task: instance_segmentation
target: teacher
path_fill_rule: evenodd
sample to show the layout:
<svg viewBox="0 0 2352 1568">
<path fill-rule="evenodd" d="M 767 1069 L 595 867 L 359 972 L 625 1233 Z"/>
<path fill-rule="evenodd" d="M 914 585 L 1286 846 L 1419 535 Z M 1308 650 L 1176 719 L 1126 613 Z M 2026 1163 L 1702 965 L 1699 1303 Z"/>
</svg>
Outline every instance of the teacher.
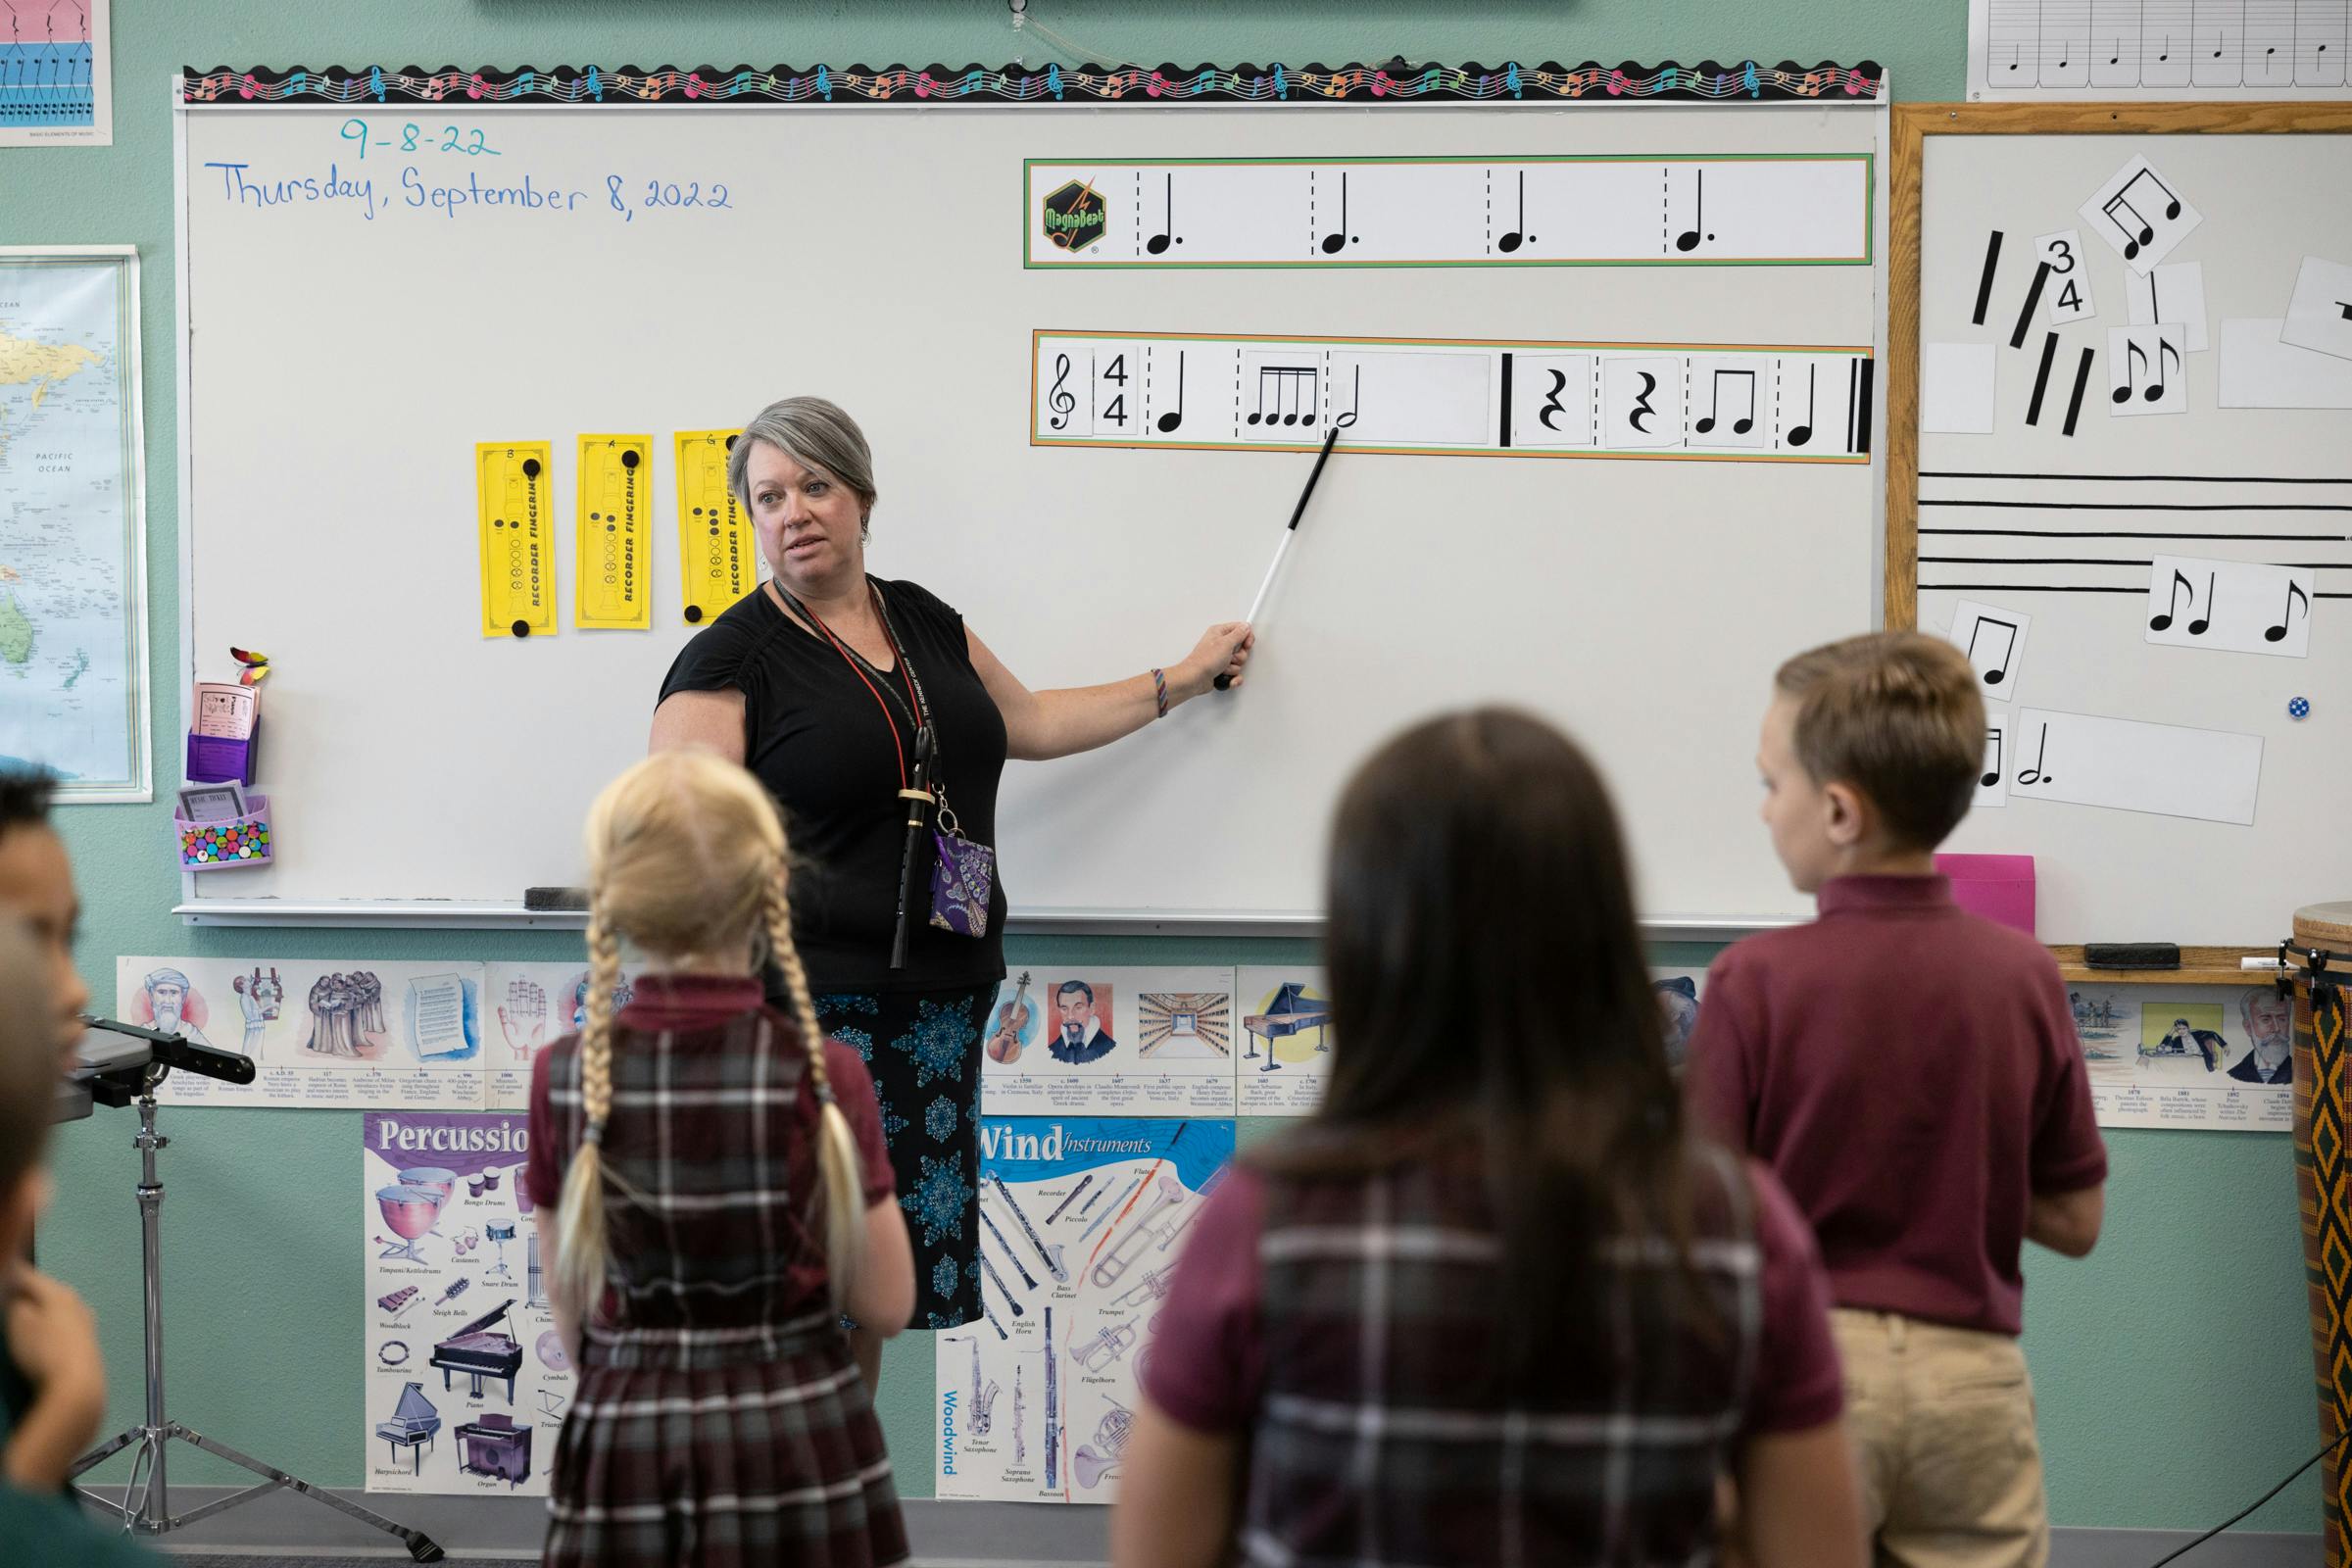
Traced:
<svg viewBox="0 0 2352 1568">
<path fill-rule="evenodd" d="M 929 781 L 965 840 L 993 847 L 999 779 L 1006 758 L 1041 760 L 1086 752 L 1136 731 L 1227 674 L 1238 687 L 1253 639 L 1246 622 L 1215 624 L 1182 662 L 1105 685 L 1031 692 L 946 603 L 915 582 L 869 579 L 863 559 L 878 495 L 867 440 L 849 414 L 824 399 L 798 396 L 768 405 L 742 431 L 731 449 L 727 478 L 775 575 L 694 636 L 664 678 L 652 728 L 651 749 L 703 746 L 747 765 L 784 808 L 798 859 L 791 893 L 796 934 L 821 1026 L 868 1058 L 916 1258 L 915 1328 L 954 1328 L 980 1318 L 978 1068 L 985 1016 L 1004 973 L 1002 879 L 989 891 L 985 934 L 976 937 L 931 923 L 933 836 L 924 833 L 909 906 L 906 964 L 891 968 L 907 816 L 901 795 L 918 759 L 917 732 L 929 728 Z M 870 1384 L 877 1372 L 881 1336 L 861 1331 L 855 1339 Z"/>
</svg>

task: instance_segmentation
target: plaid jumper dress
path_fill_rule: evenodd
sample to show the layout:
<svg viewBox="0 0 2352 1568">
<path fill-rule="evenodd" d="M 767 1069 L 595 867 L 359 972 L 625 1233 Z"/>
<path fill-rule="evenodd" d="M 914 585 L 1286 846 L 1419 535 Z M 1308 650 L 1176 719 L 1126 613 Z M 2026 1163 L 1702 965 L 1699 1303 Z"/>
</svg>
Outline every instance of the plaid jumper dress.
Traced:
<svg viewBox="0 0 2352 1568">
<path fill-rule="evenodd" d="M 1259 1247 L 1265 1384 L 1250 1443 L 1240 1561 L 1285 1568 L 1435 1568 L 1439 1565 L 1526 1565 L 1531 1568 L 1688 1568 L 1716 1561 L 1715 1479 L 1743 1418 L 1760 1338 L 1760 1258 L 1747 1189 L 1731 1158 L 1708 1153 L 1694 1173 L 1700 1212 L 1691 1260 L 1722 1332 L 1637 1314 L 1629 1285 L 1673 1264 L 1662 1239 L 1608 1243 L 1588 1288 L 1601 1295 L 1605 1344 L 1559 1344 L 1525 1382 L 1502 1391 L 1492 1368 L 1500 1257 L 1474 1160 L 1399 1165 L 1365 1179 L 1268 1178 Z"/>
<path fill-rule="evenodd" d="M 760 1004 L 755 981 L 737 1008 L 692 1027 L 635 1028 L 636 1005 L 622 1011 L 614 1029 L 612 1108 L 605 1137 L 610 1285 L 603 1311 L 586 1328 L 577 1387 L 553 1458 L 547 1564 L 719 1568 L 884 1568 L 909 1560 L 890 1463 L 867 1392 L 822 1283 L 822 1247 L 807 1222 L 809 1189 L 795 1191 L 787 1170 L 812 1171 L 814 1115 L 805 1054 L 788 1019 Z M 545 1083 L 564 1170 L 584 1132 L 576 1040 L 551 1048 Z"/>
</svg>

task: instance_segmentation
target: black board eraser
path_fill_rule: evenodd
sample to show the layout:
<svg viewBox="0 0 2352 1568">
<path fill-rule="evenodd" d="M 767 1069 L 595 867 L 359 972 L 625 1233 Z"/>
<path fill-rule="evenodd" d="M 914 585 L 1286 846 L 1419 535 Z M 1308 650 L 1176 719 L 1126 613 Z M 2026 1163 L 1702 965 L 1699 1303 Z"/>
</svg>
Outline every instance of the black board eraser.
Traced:
<svg viewBox="0 0 2352 1568">
<path fill-rule="evenodd" d="M 523 902 L 527 911 L 586 911 L 590 906 L 586 889 L 577 887 L 526 887 Z"/>
<path fill-rule="evenodd" d="M 2117 944 L 2087 944 L 2083 951 L 2087 967 L 2100 968 L 2147 970 L 2178 969 L 2180 965 L 2179 945 L 2170 943 L 2121 943 Z"/>
</svg>

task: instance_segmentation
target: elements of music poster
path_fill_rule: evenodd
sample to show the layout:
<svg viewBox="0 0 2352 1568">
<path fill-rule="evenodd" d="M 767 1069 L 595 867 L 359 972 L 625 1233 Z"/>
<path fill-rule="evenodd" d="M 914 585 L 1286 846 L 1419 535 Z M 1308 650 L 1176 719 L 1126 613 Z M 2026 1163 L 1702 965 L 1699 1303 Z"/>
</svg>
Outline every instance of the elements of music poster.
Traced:
<svg viewBox="0 0 2352 1568">
<path fill-rule="evenodd" d="M 941 1498 L 1108 1504 L 1115 1493 L 1154 1324 L 1194 1219 L 1235 1152 L 1233 1121 L 984 1116 L 980 1124 L 982 1298 L 987 1311 L 978 1322 L 935 1335 L 935 1493 Z"/>
<path fill-rule="evenodd" d="M 574 1386 L 537 1272 L 534 1212 L 525 1207 L 519 1180 L 527 1152 L 527 1119 L 520 1113 L 459 1114 L 385 1111 L 364 1115 L 360 1196 L 363 1255 L 365 1486 L 370 1492 L 545 1496 L 559 1430 Z M 503 1306 L 504 1313 L 462 1346 L 438 1348 Z M 432 1365 L 435 1354 L 460 1363 L 452 1369 Z"/>
<path fill-rule="evenodd" d="M 2265 982 L 2238 987 L 2129 987 L 2069 983 L 2070 1001 L 2100 1126 L 2284 1132 L 2292 1126 L 2291 1051 L 2292 1004 Z"/>
<path fill-rule="evenodd" d="M 511 963 L 126 956 L 118 959 L 117 1017 L 248 1054 L 257 1063 L 254 1083 L 239 1086 L 184 1073 L 172 1074 L 158 1089 L 159 1102 L 175 1104 L 299 1108 L 484 1110 L 526 1108 L 532 1060 L 538 1050 L 582 1026 L 589 970 L 584 962 Z M 630 996 L 636 971 L 624 968 L 615 996 L 616 1006 Z"/>
<path fill-rule="evenodd" d="M 1179 1116 L 1233 1115 L 1240 1030 L 1231 967 L 1153 968 L 1063 965 L 1018 966 L 1003 984 L 983 1025 L 982 1106 L 990 1115 L 1056 1113 Z"/>
</svg>

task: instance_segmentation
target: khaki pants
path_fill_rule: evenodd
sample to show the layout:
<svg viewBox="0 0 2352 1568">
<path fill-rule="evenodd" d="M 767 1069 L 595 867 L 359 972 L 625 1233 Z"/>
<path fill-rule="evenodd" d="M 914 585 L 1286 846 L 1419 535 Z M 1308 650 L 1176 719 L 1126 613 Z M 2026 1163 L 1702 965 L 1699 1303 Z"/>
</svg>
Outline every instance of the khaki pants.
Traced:
<svg viewBox="0 0 2352 1568">
<path fill-rule="evenodd" d="M 2048 1557 L 2048 1530 L 2031 1382 L 2021 1348 L 2011 1337 L 1937 1325 L 1893 1314 L 1838 1308 L 1832 1319 L 1843 1365 L 1847 1429 L 1854 1444 L 1864 1511 L 1878 1568 L 2044 1568 Z"/>
</svg>

